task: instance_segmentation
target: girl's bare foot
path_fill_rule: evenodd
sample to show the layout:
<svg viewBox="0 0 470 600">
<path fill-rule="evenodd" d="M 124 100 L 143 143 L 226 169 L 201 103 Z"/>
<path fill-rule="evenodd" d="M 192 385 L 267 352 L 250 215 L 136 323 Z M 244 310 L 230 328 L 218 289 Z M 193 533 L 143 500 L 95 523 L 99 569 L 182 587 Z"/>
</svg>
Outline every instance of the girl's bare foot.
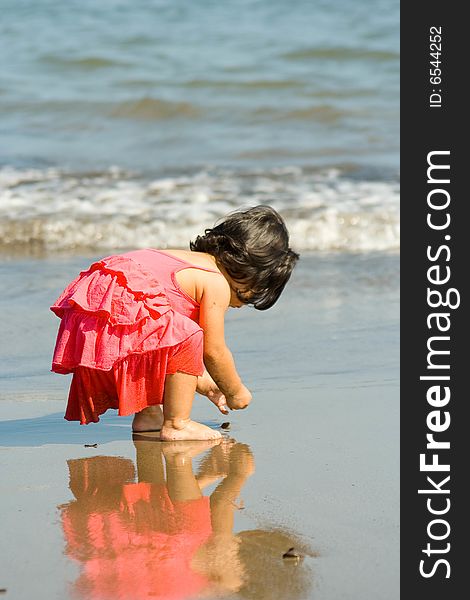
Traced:
<svg viewBox="0 0 470 600">
<path fill-rule="evenodd" d="M 222 438 L 221 433 L 204 425 L 191 420 L 192 419 L 169 419 L 164 421 L 161 431 L 160 437 L 161 441 L 176 441 L 199 440 L 217 440 Z"/>
<path fill-rule="evenodd" d="M 153 406 L 150 406 L 135 414 L 132 425 L 132 430 L 136 433 L 160 431 L 163 424 L 163 414 L 162 405 L 157 405 Z"/>
</svg>

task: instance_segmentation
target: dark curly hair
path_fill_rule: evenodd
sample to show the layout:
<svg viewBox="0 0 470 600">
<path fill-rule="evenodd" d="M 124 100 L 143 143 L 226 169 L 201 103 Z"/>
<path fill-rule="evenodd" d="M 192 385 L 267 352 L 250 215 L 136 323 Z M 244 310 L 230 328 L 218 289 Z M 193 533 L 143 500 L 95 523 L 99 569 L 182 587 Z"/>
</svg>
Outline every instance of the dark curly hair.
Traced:
<svg viewBox="0 0 470 600">
<path fill-rule="evenodd" d="M 245 304 L 252 304 L 257 310 L 266 310 L 275 304 L 283 290 L 299 257 L 289 246 L 289 235 L 283 219 L 271 206 L 260 205 L 249 209 L 231 213 L 213 228 L 206 229 L 203 236 L 198 236 L 195 241 L 190 243 L 191 250 L 210 254 L 215 257 L 218 264 L 223 267 L 232 279 L 248 288 L 248 292 L 236 291 L 238 299 Z"/>
</svg>

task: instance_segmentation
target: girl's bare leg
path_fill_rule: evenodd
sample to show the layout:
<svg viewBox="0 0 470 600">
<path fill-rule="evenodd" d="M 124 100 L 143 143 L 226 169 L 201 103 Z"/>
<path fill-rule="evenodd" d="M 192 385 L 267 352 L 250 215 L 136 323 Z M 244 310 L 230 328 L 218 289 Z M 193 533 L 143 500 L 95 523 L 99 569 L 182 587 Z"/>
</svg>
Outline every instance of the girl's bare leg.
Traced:
<svg viewBox="0 0 470 600">
<path fill-rule="evenodd" d="M 161 441 L 192 440 L 210 440 L 222 438 L 221 433 L 201 424 L 191 420 L 190 415 L 197 383 L 197 377 L 181 372 L 166 376 L 163 411 L 164 419 L 160 437 Z"/>
<path fill-rule="evenodd" d="M 163 424 L 163 405 L 154 405 L 146 408 L 135 414 L 132 425 L 132 430 L 135 432 L 140 432 L 159 431 Z"/>
</svg>

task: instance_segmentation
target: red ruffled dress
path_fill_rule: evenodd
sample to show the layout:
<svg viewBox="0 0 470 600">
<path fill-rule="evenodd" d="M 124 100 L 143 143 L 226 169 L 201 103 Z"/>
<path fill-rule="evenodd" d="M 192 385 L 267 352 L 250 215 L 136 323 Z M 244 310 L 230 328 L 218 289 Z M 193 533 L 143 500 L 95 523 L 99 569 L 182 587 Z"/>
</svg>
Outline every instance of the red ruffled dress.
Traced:
<svg viewBox="0 0 470 600">
<path fill-rule="evenodd" d="M 99 421 L 99 416 L 110 408 L 118 409 L 120 415 L 131 415 L 151 405 L 161 404 L 163 399 L 165 376 L 179 371 L 199 376 L 204 373 L 203 354 L 203 332 L 199 325 L 199 304 L 184 292 L 178 285 L 175 274 L 182 269 L 193 268 L 216 272 L 187 262 L 181 259 L 153 249 L 146 249 L 107 257 L 94 263 L 68 286 L 50 309 L 61 319 L 51 370 L 62 374 L 73 373 L 65 419 L 78 420 L 83 424 Z"/>
</svg>

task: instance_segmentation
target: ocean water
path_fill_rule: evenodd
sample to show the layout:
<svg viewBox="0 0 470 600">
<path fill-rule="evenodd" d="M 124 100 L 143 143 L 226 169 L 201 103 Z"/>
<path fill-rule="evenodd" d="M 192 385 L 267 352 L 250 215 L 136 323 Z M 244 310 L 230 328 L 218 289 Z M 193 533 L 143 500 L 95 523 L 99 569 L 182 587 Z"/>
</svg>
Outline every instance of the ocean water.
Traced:
<svg viewBox="0 0 470 600">
<path fill-rule="evenodd" d="M 189 240 L 231 209 L 263 202 L 274 205 L 287 218 L 296 249 L 342 252 L 397 252 L 399 246 L 398 181 L 399 4 L 396 0 L 324 1 L 239 0 L 235 1 L 91 0 L 0 0 L 0 116 L 0 252 L 50 253 L 143 246 L 186 246 Z"/>
</svg>

